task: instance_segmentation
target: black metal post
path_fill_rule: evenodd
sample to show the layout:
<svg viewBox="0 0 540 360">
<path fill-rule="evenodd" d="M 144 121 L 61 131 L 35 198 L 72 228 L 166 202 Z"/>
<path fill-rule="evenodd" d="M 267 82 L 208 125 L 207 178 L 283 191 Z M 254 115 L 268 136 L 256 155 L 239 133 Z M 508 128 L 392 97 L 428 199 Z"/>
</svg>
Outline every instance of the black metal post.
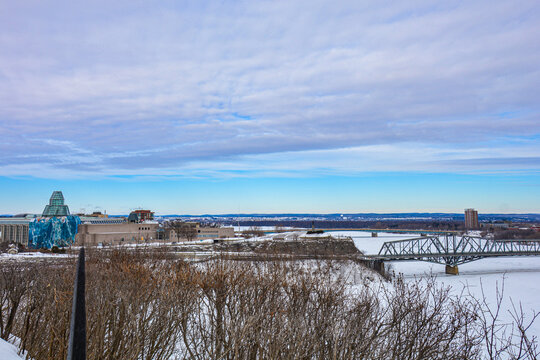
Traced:
<svg viewBox="0 0 540 360">
<path fill-rule="evenodd" d="M 72 311 L 70 329 L 69 345 L 68 350 L 67 360 L 86 360 L 86 320 L 85 297 L 85 251 L 83 246 L 80 251 L 78 261 L 74 287 Z"/>
</svg>

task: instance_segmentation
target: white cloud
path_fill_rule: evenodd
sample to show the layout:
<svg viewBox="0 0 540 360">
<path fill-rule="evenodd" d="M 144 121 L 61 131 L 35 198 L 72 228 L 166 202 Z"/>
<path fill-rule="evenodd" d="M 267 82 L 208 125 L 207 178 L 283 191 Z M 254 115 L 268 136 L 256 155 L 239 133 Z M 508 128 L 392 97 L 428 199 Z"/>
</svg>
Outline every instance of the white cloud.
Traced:
<svg viewBox="0 0 540 360">
<path fill-rule="evenodd" d="M 6 140 L 0 145 L 4 157 L 0 165 L 0 175 L 35 175 L 64 176 L 127 174 L 142 175 L 151 171 L 166 174 L 222 174 L 227 168 L 252 172 L 262 164 L 260 171 L 295 176 L 294 170 L 352 173 L 364 171 L 473 171 L 475 166 L 492 172 L 515 168 L 509 158 L 519 159 L 519 170 L 538 170 L 540 123 L 540 45 L 538 41 L 540 6 L 535 1 L 522 1 L 517 4 L 494 0 L 457 4 L 424 1 L 388 6 L 382 3 L 309 1 L 269 2 L 170 4 L 95 3 L 80 5 L 58 2 L 53 5 L 12 3 L 0 17 L 0 132 Z M 526 145 L 514 140 L 526 137 L 534 140 Z M 462 148 L 475 152 L 472 159 Z"/>
</svg>

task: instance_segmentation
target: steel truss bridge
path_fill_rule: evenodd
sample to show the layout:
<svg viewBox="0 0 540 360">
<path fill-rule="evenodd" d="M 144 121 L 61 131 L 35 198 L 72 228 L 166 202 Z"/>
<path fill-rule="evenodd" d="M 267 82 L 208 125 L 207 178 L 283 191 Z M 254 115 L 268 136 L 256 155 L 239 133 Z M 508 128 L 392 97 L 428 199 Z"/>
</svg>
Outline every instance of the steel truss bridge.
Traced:
<svg viewBox="0 0 540 360">
<path fill-rule="evenodd" d="M 540 255 L 540 241 L 513 240 L 509 241 L 493 240 L 475 236 L 468 236 L 466 235 L 459 237 L 453 234 L 448 234 L 443 236 L 427 236 L 404 240 L 385 242 L 382 246 L 378 255 L 369 256 L 371 259 L 382 261 L 398 261 L 411 260 L 432 262 L 447 265 L 447 272 L 449 272 L 449 267 L 454 268 L 457 275 L 457 265 L 458 265 L 489 257 L 516 256 L 536 256 Z"/>
</svg>

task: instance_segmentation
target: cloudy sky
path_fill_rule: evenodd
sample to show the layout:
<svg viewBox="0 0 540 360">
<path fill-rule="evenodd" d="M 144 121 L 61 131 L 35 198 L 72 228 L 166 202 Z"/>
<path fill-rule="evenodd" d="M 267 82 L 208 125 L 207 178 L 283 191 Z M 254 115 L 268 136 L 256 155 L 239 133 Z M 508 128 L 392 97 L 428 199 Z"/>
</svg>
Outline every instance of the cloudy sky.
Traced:
<svg viewBox="0 0 540 360">
<path fill-rule="evenodd" d="M 341 1 L 132 1 L 0 1 L 0 213 L 40 212 L 52 190 L 62 190 L 72 211 L 102 209 L 121 214 L 141 206 L 162 213 L 297 212 L 343 212 L 460 211 L 471 206 L 483 212 L 540 212 L 540 3 L 536 1 Z"/>
</svg>

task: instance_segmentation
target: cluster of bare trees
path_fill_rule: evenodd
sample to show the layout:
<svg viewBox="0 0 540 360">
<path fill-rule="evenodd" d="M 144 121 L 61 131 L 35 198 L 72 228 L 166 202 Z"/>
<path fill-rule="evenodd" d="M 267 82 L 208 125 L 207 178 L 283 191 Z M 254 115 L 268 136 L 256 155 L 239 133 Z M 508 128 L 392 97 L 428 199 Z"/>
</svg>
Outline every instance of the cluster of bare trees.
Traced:
<svg viewBox="0 0 540 360">
<path fill-rule="evenodd" d="M 188 241 L 193 241 L 197 237 L 197 233 L 196 224 L 191 222 L 185 222 L 181 220 L 170 220 L 172 221 L 167 221 L 164 225 L 166 229 L 167 229 L 169 233 L 169 237 L 171 238 L 171 231 L 174 232 L 174 236 L 178 239 L 184 239 Z"/>
<path fill-rule="evenodd" d="M 351 287 L 325 263 L 307 268 L 295 262 L 239 262 L 223 259 L 194 264 L 168 258 L 162 253 L 127 252 L 123 250 L 105 253 L 89 252 L 87 260 L 88 359 L 410 359 L 477 359 L 490 358 L 535 359 L 538 354 L 536 343 L 527 337 L 527 325 L 523 313 L 516 312 L 514 328 L 501 324 L 497 319 L 498 314 L 487 304 L 467 296 L 455 297 L 433 280 L 404 281 L 398 277 L 392 284 Z M 12 335 L 18 336 L 20 348 L 35 360 L 65 358 L 68 339 L 74 264 L 0 264 L 0 334 L 5 340 Z"/>
<path fill-rule="evenodd" d="M 504 240 L 523 239 L 527 239 L 536 240 L 540 239 L 540 232 L 536 231 L 532 229 L 518 229 L 514 230 L 499 230 L 494 232 L 494 240 Z"/>
<path fill-rule="evenodd" d="M 250 226 L 249 228 L 242 231 L 242 237 L 246 238 L 247 239 L 254 237 L 257 237 L 264 236 L 264 232 L 260 227 L 254 226 Z"/>
</svg>

